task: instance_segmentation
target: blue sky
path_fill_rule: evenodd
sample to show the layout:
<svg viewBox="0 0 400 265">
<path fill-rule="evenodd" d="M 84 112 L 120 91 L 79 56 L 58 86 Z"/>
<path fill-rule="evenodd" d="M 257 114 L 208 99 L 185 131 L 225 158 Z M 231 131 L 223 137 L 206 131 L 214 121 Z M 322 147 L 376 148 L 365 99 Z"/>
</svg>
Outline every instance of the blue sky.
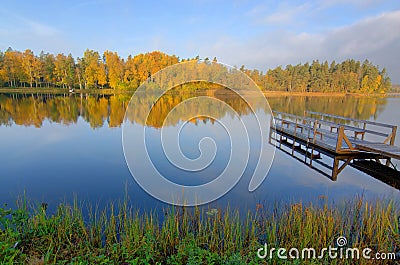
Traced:
<svg viewBox="0 0 400 265">
<path fill-rule="evenodd" d="M 185 58 L 199 55 L 203 58 L 216 56 L 220 61 L 228 64 L 263 70 L 281 65 L 302 63 L 316 59 L 341 61 L 348 58 L 352 58 L 360 60 L 369 59 L 374 63 L 387 68 L 394 83 L 400 83 L 400 1 L 347 0 L 305 1 L 248 1 L 244 0 L 224 1 L 199 0 L 191 1 L 112 1 L 104 0 L 82 1 L 6 1 L 0 5 L 0 49 L 4 51 L 9 47 L 19 50 L 32 49 L 36 54 L 42 50 L 53 53 L 71 53 L 76 57 L 81 57 L 86 48 L 92 49 L 102 52 L 106 50 L 116 51 L 125 58 L 130 54 L 159 50 Z"/>
</svg>

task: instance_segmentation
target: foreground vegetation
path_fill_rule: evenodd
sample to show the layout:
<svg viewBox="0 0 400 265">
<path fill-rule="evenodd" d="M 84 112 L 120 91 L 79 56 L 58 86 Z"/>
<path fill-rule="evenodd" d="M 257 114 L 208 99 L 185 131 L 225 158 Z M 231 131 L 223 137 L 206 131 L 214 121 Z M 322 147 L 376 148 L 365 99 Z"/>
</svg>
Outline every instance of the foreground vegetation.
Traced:
<svg viewBox="0 0 400 265">
<path fill-rule="evenodd" d="M 20 202 L 17 209 L 0 209 L 0 264 L 200 264 L 282 264 L 286 262 L 277 258 L 263 260 L 257 257 L 257 250 L 267 242 L 270 248 L 299 248 L 312 247 L 320 249 L 330 246 L 335 247 L 336 237 L 343 236 L 347 237 L 349 247 L 370 248 L 375 252 L 395 252 L 400 246 L 399 230 L 396 219 L 398 214 L 397 206 L 393 202 L 379 201 L 372 203 L 358 198 L 341 205 L 329 205 L 322 195 L 320 205 L 287 204 L 278 206 L 258 205 L 246 214 L 240 215 L 238 211 L 228 209 L 170 208 L 164 211 L 164 215 L 160 217 L 153 212 L 141 214 L 128 206 L 128 203 L 121 203 L 118 207 L 111 205 L 102 212 L 89 210 L 88 216 L 84 218 L 83 207 L 75 203 L 71 205 L 60 204 L 53 214 L 48 213 L 46 203 L 32 208 Z M 377 260 L 366 260 L 330 259 L 326 254 L 323 259 L 291 260 L 296 264 L 376 264 Z M 394 261 L 385 261 L 390 264 Z"/>
<path fill-rule="evenodd" d="M 42 52 L 36 56 L 29 48 L 23 52 L 10 49 L 0 53 L 0 87 L 22 87 L 39 88 L 48 87 L 91 89 L 104 88 L 134 90 L 153 74 L 168 66 L 185 61 L 198 61 L 200 57 L 182 59 L 174 55 L 170 55 L 157 51 L 144 54 L 130 55 L 125 59 L 120 57 L 116 52 L 106 51 L 102 54 L 96 51 L 87 49 L 84 53 L 82 58 L 75 58 L 71 55 L 59 54 L 55 55 Z M 268 70 L 264 73 L 258 70 L 249 70 L 243 66 L 239 69 L 245 73 L 264 91 L 309 92 L 363 93 L 369 94 L 374 93 L 386 93 L 392 89 L 390 79 L 385 68 L 381 69 L 367 60 L 363 62 L 349 59 L 340 63 L 314 60 L 313 62 L 304 64 L 281 66 Z M 192 80 L 197 80 L 196 73 L 188 74 L 186 70 L 182 75 Z M 223 76 L 226 69 L 219 69 L 223 72 L 212 71 L 209 76 Z M 217 61 L 215 57 L 212 61 L 208 58 L 203 59 L 205 64 L 210 64 Z M 202 71 L 208 71 L 204 66 Z"/>
</svg>

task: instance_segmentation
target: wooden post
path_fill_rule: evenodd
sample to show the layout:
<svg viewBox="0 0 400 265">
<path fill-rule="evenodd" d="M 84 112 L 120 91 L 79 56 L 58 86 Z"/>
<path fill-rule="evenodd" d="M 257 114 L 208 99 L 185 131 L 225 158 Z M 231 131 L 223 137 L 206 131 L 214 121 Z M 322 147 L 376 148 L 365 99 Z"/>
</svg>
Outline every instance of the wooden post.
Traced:
<svg viewBox="0 0 400 265">
<path fill-rule="evenodd" d="M 296 116 L 296 121 L 294 129 L 293 145 L 292 146 L 292 157 L 294 154 L 295 145 L 296 141 L 295 140 L 297 131 L 298 119 Z"/>
<path fill-rule="evenodd" d="M 392 145 L 393 146 L 395 142 L 395 139 L 397 131 L 397 126 L 393 126 L 392 129 L 392 131 L 390 141 L 390 145 Z M 389 168 L 391 161 L 391 159 L 389 158 L 387 159 L 386 160 L 386 166 L 388 166 Z"/>
<path fill-rule="evenodd" d="M 310 166 L 312 166 L 312 162 L 314 157 L 313 156 L 315 145 L 316 137 L 317 133 L 317 129 L 319 125 L 317 120 L 316 122 L 315 120 L 314 124 L 313 135 L 313 145 L 311 150 L 310 159 Z M 307 150 L 306 152 L 306 157 L 307 155 Z"/>
<path fill-rule="evenodd" d="M 392 134 L 390 142 L 390 145 L 394 145 L 395 141 L 395 137 L 397 132 L 397 126 L 393 126 L 392 129 Z"/>
<path fill-rule="evenodd" d="M 364 122 L 363 128 L 364 132 L 366 128 L 366 122 Z M 361 139 L 364 140 L 365 132 L 364 134 L 363 132 L 362 137 Z"/>
<path fill-rule="evenodd" d="M 273 143 L 272 142 L 272 132 L 274 125 L 273 119 L 273 115 L 271 112 L 270 124 L 269 139 L 269 144 Z"/>
<path fill-rule="evenodd" d="M 339 129 L 337 141 L 336 146 L 336 150 L 335 150 L 337 154 L 342 148 L 342 144 L 344 133 L 344 127 L 342 126 L 340 126 Z"/>
<path fill-rule="evenodd" d="M 338 173 L 339 169 L 339 160 L 335 155 L 332 167 L 332 180 L 335 181 L 337 180 L 337 176 L 339 172 Z"/>
<path fill-rule="evenodd" d="M 397 131 L 397 126 L 393 126 L 392 129 L 391 137 L 390 141 L 390 145 L 392 145 L 393 146 L 395 142 L 395 139 Z M 389 159 L 386 159 L 386 166 L 388 166 L 389 167 L 391 163 L 391 158 L 387 158 Z"/>
<path fill-rule="evenodd" d="M 281 130 L 279 144 L 279 148 L 281 148 L 282 140 L 283 137 L 282 136 L 283 127 L 284 121 L 283 115 L 281 113 Z"/>
</svg>

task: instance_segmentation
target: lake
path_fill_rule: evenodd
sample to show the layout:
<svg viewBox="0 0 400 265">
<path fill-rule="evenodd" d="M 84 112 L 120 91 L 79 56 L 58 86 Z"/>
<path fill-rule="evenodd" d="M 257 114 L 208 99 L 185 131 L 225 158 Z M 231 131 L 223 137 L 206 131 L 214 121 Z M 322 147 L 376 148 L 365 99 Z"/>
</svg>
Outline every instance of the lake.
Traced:
<svg viewBox="0 0 400 265">
<path fill-rule="evenodd" d="M 155 199 L 144 191 L 132 177 L 125 160 L 122 144 L 122 125 L 126 122 L 138 130 L 147 129 L 148 152 L 158 170 L 168 179 L 187 185 L 199 185 L 212 180 L 214 175 L 222 172 L 229 158 L 231 148 L 228 135 L 220 124 L 228 124 L 235 127 L 239 119 L 225 111 L 215 112 L 206 104 L 196 104 L 196 108 L 188 106 L 177 110 L 166 119 L 168 113 L 179 103 L 193 96 L 174 94 L 169 95 L 154 103 L 152 117 L 143 123 L 141 117 L 146 99 L 139 97 L 134 105 L 134 115 L 123 120 L 131 95 L 102 95 L 76 94 L 72 95 L 32 94 L 0 94 L 0 202 L 13 205 L 17 197 L 24 194 L 33 202 L 48 203 L 51 209 L 61 202 L 72 202 L 75 197 L 80 201 L 100 206 L 123 199 L 127 194 L 133 206 L 145 210 L 166 208 L 167 204 Z M 337 181 L 333 181 L 281 151 L 276 149 L 274 160 L 267 177 L 253 193 L 248 191 L 249 180 L 257 162 L 252 151 L 249 155 L 249 163 L 237 185 L 225 195 L 213 202 L 207 207 L 223 207 L 227 205 L 241 209 L 254 209 L 258 203 L 288 202 L 310 202 L 319 203 L 323 197 L 335 202 L 345 201 L 361 194 L 369 198 L 387 198 L 396 200 L 400 198 L 400 191 L 349 166 L 339 174 Z M 341 96 L 276 96 L 268 98 L 271 109 L 301 115 L 308 110 L 367 120 L 383 122 L 399 126 L 400 98 Z M 199 156 L 198 142 L 205 137 L 212 138 L 219 147 L 212 163 L 205 169 L 189 176 L 182 173 L 160 154 L 160 133 L 162 128 L 172 131 L 183 127 L 180 142 L 183 153 L 193 159 Z M 252 126 L 250 108 L 236 97 L 229 94 L 217 93 L 212 95 L 232 107 L 242 120 L 249 120 L 248 125 Z M 268 125 L 270 118 L 269 111 L 256 104 L 255 110 Z M 186 118 L 199 111 L 214 112 L 213 117 L 222 120 L 200 116 L 185 122 Z M 250 145 L 258 146 L 260 140 L 250 133 Z M 141 164 L 141 157 L 137 157 L 137 165 Z M 142 172 L 146 175 L 147 169 L 143 166 Z M 399 161 L 393 160 L 394 165 L 399 165 Z M 397 144 L 400 137 L 397 131 Z"/>
</svg>

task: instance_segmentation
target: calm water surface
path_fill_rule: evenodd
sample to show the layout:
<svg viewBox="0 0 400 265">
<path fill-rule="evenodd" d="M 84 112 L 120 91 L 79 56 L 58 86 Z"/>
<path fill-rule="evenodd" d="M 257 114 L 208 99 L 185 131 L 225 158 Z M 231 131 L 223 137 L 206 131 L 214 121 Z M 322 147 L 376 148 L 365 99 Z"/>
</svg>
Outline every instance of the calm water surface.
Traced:
<svg viewBox="0 0 400 265">
<path fill-rule="evenodd" d="M 130 99 L 129 95 L 102 96 L 86 95 L 67 95 L 63 96 L 43 95 L 0 94 L 0 203 L 13 204 L 17 196 L 26 193 L 27 197 L 36 202 L 45 202 L 52 206 L 64 201 L 71 202 L 75 196 L 80 200 L 101 205 L 124 198 L 125 193 L 129 195 L 133 205 L 142 209 L 159 209 L 166 206 L 143 191 L 133 179 L 125 162 L 121 141 L 122 126 L 126 107 Z M 339 175 L 337 181 L 333 181 L 277 149 L 275 158 L 267 178 L 255 192 L 250 193 L 247 189 L 252 169 L 256 162 L 250 153 L 250 163 L 239 183 L 227 194 L 213 203 L 211 207 L 223 207 L 228 205 L 242 209 L 254 209 L 257 203 L 265 203 L 277 201 L 290 202 L 318 202 L 322 194 L 332 201 L 343 201 L 362 194 L 369 198 L 392 198 L 398 201 L 400 194 L 398 190 L 351 167 L 346 167 Z M 186 109 L 176 112 L 166 125 L 162 123 L 167 112 L 186 97 L 170 95 L 155 103 L 155 108 L 147 124 L 141 124 L 140 119 L 126 120 L 140 129 L 146 126 L 154 140 L 150 146 L 150 153 L 154 153 L 158 169 L 169 178 L 179 183 L 198 185 L 211 180 L 213 175 L 222 171 L 229 158 L 230 149 L 228 136 L 219 123 L 214 120 L 203 118 L 195 119 L 185 125 L 180 142 L 184 153 L 189 157 L 195 158 L 200 154 L 196 144 L 201 138 L 207 136 L 213 138 L 220 147 L 213 163 L 207 170 L 189 179 L 172 168 L 164 158 L 157 156 L 159 144 L 156 139 L 162 126 L 174 127 L 182 125 L 184 119 L 199 110 Z M 274 97 L 268 99 L 272 109 L 302 115 L 305 109 L 360 119 L 374 120 L 399 125 L 400 98 L 338 97 L 327 97 Z M 215 96 L 232 106 L 240 115 L 242 119 L 248 119 L 251 115 L 247 105 L 238 99 L 228 95 Z M 224 122 L 234 123 L 238 121 L 227 113 L 218 113 L 219 118 Z M 139 98 L 134 111 L 136 116 L 140 118 L 142 106 Z M 268 111 L 260 108 L 256 110 L 269 122 Z M 197 107 L 207 112 L 207 105 Z M 257 146 L 259 140 L 255 139 L 252 145 Z M 399 144 L 399 129 L 396 144 Z M 399 161 L 392 161 L 396 164 L 400 165 Z"/>
</svg>

